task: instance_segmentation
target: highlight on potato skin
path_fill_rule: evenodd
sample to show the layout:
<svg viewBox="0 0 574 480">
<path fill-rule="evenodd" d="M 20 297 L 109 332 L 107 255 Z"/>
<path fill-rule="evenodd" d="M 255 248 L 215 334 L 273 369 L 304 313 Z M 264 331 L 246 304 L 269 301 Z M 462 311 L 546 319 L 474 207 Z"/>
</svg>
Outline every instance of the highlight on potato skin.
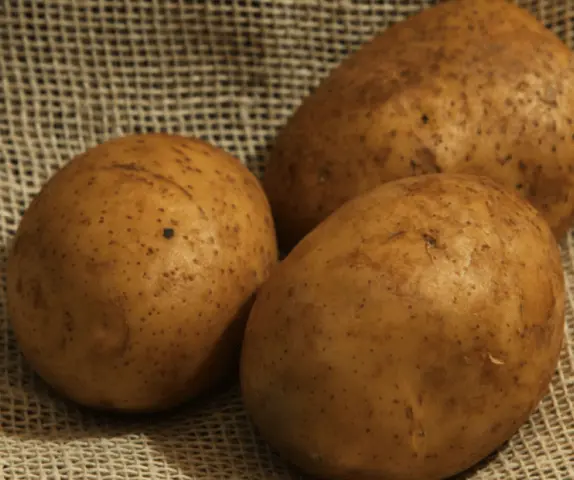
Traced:
<svg viewBox="0 0 574 480">
<path fill-rule="evenodd" d="M 546 392 L 557 364 L 564 333 L 564 279 L 558 246 L 545 220 L 530 204 L 487 177 L 453 174 L 431 174 L 388 182 L 346 203 L 300 242 L 261 287 L 247 323 L 241 358 L 241 384 L 245 406 L 262 435 L 290 461 L 320 478 L 364 480 L 438 480 L 468 469 L 506 442 L 528 418 Z"/>
<path fill-rule="evenodd" d="M 544 216 L 559 239 L 571 225 L 574 214 L 574 67 L 572 52 L 552 33 L 527 12 L 504 0 L 455 0 L 442 3 L 391 27 L 344 60 L 305 100 L 280 132 L 272 149 L 263 182 L 271 203 L 282 248 L 290 249 L 320 222 L 348 200 L 382 183 L 409 176 L 437 173 L 465 173 L 489 176 L 530 201 Z"/>
<path fill-rule="evenodd" d="M 130 412 L 163 410 L 205 393 L 236 370 L 244 323 L 255 291 L 265 279 L 278 257 L 270 208 L 258 180 L 245 166 L 226 152 L 197 139 L 165 134 L 123 136 L 103 143 L 74 158 L 49 180 L 24 214 L 8 260 L 8 305 L 12 326 L 22 352 L 34 369 L 57 391 L 76 402 L 93 408 Z"/>
</svg>

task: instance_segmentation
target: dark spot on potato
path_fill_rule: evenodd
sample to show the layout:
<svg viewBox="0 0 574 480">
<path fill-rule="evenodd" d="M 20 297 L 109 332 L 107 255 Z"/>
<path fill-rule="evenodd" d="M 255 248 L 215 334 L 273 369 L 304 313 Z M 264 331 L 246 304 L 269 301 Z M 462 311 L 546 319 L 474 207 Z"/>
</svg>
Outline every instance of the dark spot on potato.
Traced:
<svg viewBox="0 0 574 480">
<path fill-rule="evenodd" d="M 423 114 L 421 118 L 422 123 L 424 124 L 428 124 L 429 120 L 429 117 L 425 114 Z"/>
<path fill-rule="evenodd" d="M 167 239 L 170 239 L 174 237 L 175 233 L 174 229 L 172 228 L 164 228 L 163 231 L 163 237 Z"/>
<path fill-rule="evenodd" d="M 437 246 L 437 242 L 436 238 L 428 234 L 425 233 L 421 235 L 427 245 L 432 248 L 434 248 Z"/>
<path fill-rule="evenodd" d="M 318 169 L 317 177 L 318 175 L 318 181 L 319 183 L 323 183 L 327 181 L 331 178 L 332 173 L 329 167 L 327 166 L 323 166 Z"/>
<path fill-rule="evenodd" d="M 408 406 L 405 409 L 405 414 L 407 419 L 409 420 L 413 420 L 414 416 L 412 407 Z"/>
<path fill-rule="evenodd" d="M 74 327 L 74 320 L 70 312 L 65 310 L 64 315 L 64 327 L 67 332 L 70 333 L 73 331 Z"/>
<path fill-rule="evenodd" d="M 375 162 L 379 165 L 383 165 L 387 162 L 388 158 L 392 151 L 392 149 L 387 147 L 388 148 L 381 148 L 377 153 L 374 158 Z"/>
<path fill-rule="evenodd" d="M 177 154 L 181 156 L 182 158 L 177 160 L 184 160 L 188 161 L 190 160 L 186 153 L 177 147 L 173 146 L 172 145 L 172 150 Z"/>
</svg>

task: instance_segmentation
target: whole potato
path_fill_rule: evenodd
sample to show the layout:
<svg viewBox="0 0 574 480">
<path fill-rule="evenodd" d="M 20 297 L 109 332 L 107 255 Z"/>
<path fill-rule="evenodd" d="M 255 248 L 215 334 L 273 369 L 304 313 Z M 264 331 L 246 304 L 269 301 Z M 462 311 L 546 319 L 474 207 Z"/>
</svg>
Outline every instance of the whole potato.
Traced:
<svg viewBox="0 0 574 480">
<path fill-rule="evenodd" d="M 247 308 L 254 291 L 267 276 L 278 255 L 268 202 L 256 178 L 238 160 L 221 150 L 199 140 L 166 134 L 133 135 L 108 141 L 75 158 L 49 180 L 22 218 L 8 262 L 8 302 L 12 325 L 23 354 L 38 373 L 59 392 L 84 405 L 122 411 L 151 411 L 167 408 L 206 391 L 236 366 Z"/>
<path fill-rule="evenodd" d="M 263 182 L 276 220 L 280 244 L 288 249 L 345 201 L 382 183 L 409 176 L 441 172 L 455 172 L 489 176 L 531 201 L 542 213 L 559 238 L 568 230 L 574 215 L 574 71 L 571 51 L 531 15 L 504 0 L 459 0 L 441 4 L 392 27 L 366 44 L 334 70 L 303 103 L 280 133 L 271 154 Z"/>
<path fill-rule="evenodd" d="M 306 237 L 274 271 L 259 292 L 247 324 L 241 360 L 241 381 L 245 405 L 262 433 L 280 452 L 310 473 L 333 479 L 431 480 L 447 477 L 470 467 L 509 438 L 528 417 L 546 391 L 558 360 L 564 329 L 564 281 L 557 245 L 547 224 L 531 205 L 484 176 L 442 174 L 406 178 L 388 183 L 347 203 Z"/>
</svg>

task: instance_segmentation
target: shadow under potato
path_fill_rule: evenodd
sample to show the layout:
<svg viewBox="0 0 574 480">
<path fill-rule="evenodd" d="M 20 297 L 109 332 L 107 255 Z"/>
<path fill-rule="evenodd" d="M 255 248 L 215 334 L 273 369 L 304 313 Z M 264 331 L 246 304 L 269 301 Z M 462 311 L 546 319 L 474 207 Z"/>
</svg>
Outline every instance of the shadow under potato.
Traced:
<svg viewBox="0 0 574 480">
<path fill-rule="evenodd" d="M 128 437 L 134 439 L 130 447 L 138 457 L 146 454 L 152 463 L 165 462 L 166 468 L 198 480 L 238 478 L 253 479 L 281 478 L 296 479 L 302 478 L 291 470 L 258 436 L 243 408 L 236 383 L 223 385 L 203 397 L 166 412 L 145 414 L 120 414 L 93 410 L 79 406 L 61 397 L 32 372 L 21 358 L 16 358 L 12 365 L 19 364 L 18 371 L 6 372 L 0 380 L 0 394 L 5 399 L 9 396 L 12 402 L 0 402 L 0 437 L 14 437 L 25 449 L 28 442 L 40 441 L 57 446 L 61 452 L 87 441 L 109 442 Z M 64 474 L 65 465 L 52 465 L 52 474 L 59 473 Z M 87 448 L 84 461 L 89 461 L 92 448 Z M 265 476 L 256 476 L 262 470 L 266 472 Z"/>
<path fill-rule="evenodd" d="M 214 398 L 202 409 L 185 408 L 162 422 L 162 428 L 151 428 L 145 433 L 152 442 L 152 448 L 163 455 L 170 464 L 176 466 L 182 473 L 198 479 L 267 479 L 272 478 L 303 479 L 298 473 L 284 462 L 280 458 L 258 435 L 242 406 L 238 388 L 235 386 L 226 392 Z"/>
</svg>

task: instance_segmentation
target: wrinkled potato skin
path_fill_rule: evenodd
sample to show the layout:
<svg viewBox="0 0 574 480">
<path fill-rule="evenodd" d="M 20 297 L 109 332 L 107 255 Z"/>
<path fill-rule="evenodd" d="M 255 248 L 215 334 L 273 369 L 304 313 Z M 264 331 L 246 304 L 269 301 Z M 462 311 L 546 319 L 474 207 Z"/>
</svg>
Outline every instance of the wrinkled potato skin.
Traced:
<svg viewBox="0 0 574 480">
<path fill-rule="evenodd" d="M 277 253 L 269 206 L 257 179 L 237 160 L 221 150 L 200 141 L 168 134 L 132 135 L 109 141 L 78 156 L 49 180 L 22 219 L 8 263 L 8 302 L 13 328 L 24 355 L 42 377 L 64 395 L 86 406 L 124 411 L 159 411 L 202 393 L 235 368 L 250 298 L 276 261 Z"/>
<path fill-rule="evenodd" d="M 403 177 L 440 172 L 467 173 L 489 176 L 508 188 L 517 191 L 542 212 L 558 238 L 570 227 L 574 213 L 574 72 L 570 50 L 525 11 L 500 0 L 463 0 L 443 3 L 390 28 L 343 61 L 302 104 L 280 133 L 271 153 L 263 183 L 274 213 L 280 244 L 288 249 L 345 201 L 382 183 Z"/>
<path fill-rule="evenodd" d="M 281 263 L 260 290 L 248 320 L 242 352 L 241 377 L 245 405 L 264 436 L 294 463 L 322 478 L 362 480 L 431 480 L 444 478 L 468 468 L 502 444 L 525 421 L 544 394 L 556 366 L 563 337 L 564 319 L 564 284 L 558 248 L 549 227 L 531 205 L 486 178 L 444 174 L 412 177 L 384 185 L 350 201 L 312 232 Z"/>
</svg>

